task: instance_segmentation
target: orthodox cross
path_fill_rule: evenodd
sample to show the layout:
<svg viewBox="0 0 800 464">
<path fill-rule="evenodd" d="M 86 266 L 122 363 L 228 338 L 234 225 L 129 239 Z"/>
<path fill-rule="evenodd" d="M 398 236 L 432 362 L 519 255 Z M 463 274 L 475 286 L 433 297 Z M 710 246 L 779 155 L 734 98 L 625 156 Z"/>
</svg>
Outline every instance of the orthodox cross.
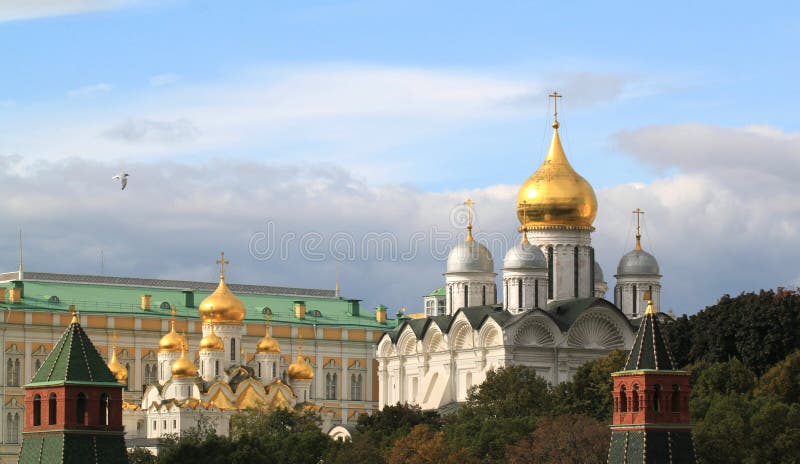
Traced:
<svg viewBox="0 0 800 464">
<path fill-rule="evenodd" d="M 467 240 L 469 241 L 473 240 L 472 233 L 472 207 L 476 202 L 468 198 L 464 203 L 467 207 L 468 217 L 468 227 L 467 225 L 468 233 Z"/>
<path fill-rule="evenodd" d="M 221 252 L 221 259 L 216 261 L 216 264 L 220 265 L 220 273 L 221 277 L 224 277 L 224 268 L 226 264 L 229 264 L 229 261 L 225 260 L 224 257 L 224 252 Z"/>
<path fill-rule="evenodd" d="M 554 127 L 557 127 L 558 123 L 557 118 L 557 102 L 559 98 L 563 98 L 563 95 L 559 94 L 556 90 L 554 92 L 548 95 L 548 97 L 553 99 L 554 107 L 554 124 L 553 122 Z"/>
<path fill-rule="evenodd" d="M 636 214 L 636 244 L 635 249 L 642 250 L 640 242 L 641 236 L 640 219 L 644 212 L 639 207 L 631 213 Z"/>
</svg>

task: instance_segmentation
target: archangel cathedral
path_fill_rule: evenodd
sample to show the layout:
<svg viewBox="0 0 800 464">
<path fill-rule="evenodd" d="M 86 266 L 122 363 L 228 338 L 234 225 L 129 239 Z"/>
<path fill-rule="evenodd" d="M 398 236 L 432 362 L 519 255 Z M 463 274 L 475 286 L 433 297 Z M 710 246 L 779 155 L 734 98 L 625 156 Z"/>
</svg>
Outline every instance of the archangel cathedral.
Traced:
<svg viewBox="0 0 800 464">
<path fill-rule="evenodd" d="M 520 186 L 516 206 L 520 235 L 519 243 L 507 250 L 502 263 L 501 278 L 497 279 L 494 259 L 488 248 L 473 238 L 471 220 L 467 227 L 466 239 L 451 250 L 447 259 L 443 286 L 424 297 L 425 317 L 407 319 L 382 337 L 377 346 L 380 406 L 402 403 L 416 404 L 425 409 L 437 409 L 466 399 L 470 387 L 482 383 L 490 370 L 511 365 L 524 365 L 534 368 L 538 375 L 554 385 L 569 380 L 580 365 L 617 349 L 631 350 L 639 323 L 650 300 L 656 308 L 660 306 L 661 277 L 656 258 L 642 249 L 638 209 L 635 247 L 621 258 L 616 271 L 613 303 L 605 298 L 609 289 L 595 255 L 591 237 L 598 206 L 593 188 L 569 163 L 559 137 L 559 124 L 556 111 L 551 142 L 543 164 Z"/>
</svg>

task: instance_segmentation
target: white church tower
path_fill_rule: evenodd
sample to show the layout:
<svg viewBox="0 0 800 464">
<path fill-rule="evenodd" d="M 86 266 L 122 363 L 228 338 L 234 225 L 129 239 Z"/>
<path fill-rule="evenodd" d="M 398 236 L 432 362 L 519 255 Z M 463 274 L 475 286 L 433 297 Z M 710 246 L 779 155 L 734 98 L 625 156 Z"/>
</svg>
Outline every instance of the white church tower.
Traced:
<svg viewBox="0 0 800 464">
<path fill-rule="evenodd" d="M 493 258 L 489 250 L 483 245 L 474 240 L 472 234 L 472 223 L 471 208 L 475 202 L 468 199 L 465 203 L 468 209 L 467 239 L 453 248 L 450 252 L 447 259 L 447 270 L 445 274 L 446 288 L 446 314 L 451 315 L 463 307 L 490 305 L 495 304 L 497 300 Z"/>
<path fill-rule="evenodd" d="M 559 123 L 557 119 L 557 99 L 562 96 L 555 91 L 551 96 L 556 103 L 552 126 L 554 130 L 549 150 L 540 168 L 524 182 L 518 193 L 517 204 L 517 214 L 521 225 L 520 229 L 525 233 L 529 242 L 541 249 L 546 258 L 548 282 L 547 301 L 592 297 L 595 295 L 595 260 L 590 234 L 594 230 L 593 223 L 597 213 L 597 201 L 592 186 L 573 169 L 566 157 L 559 136 Z"/>
<path fill-rule="evenodd" d="M 547 278 L 547 262 L 543 253 L 538 247 L 531 245 L 523 233 L 521 242 L 508 250 L 505 256 L 503 264 L 503 299 L 505 308 L 512 313 L 517 313 L 536 308 L 546 308 L 548 283 Z"/>
<path fill-rule="evenodd" d="M 633 212 L 637 217 L 636 233 L 634 249 L 624 255 L 618 264 L 616 278 L 617 282 L 614 293 L 614 303 L 628 318 L 637 318 L 643 315 L 650 299 L 654 308 L 660 308 L 661 277 L 658 264 L 654 256 L 642 249 L 641 239 L 640 216 L 645 213 L 638 208 Z"/>
<path fill-rule="evenodd" d="M 173 304 L 171 311 L 170 331 L 159 339 L 159 349 L 157 357 L 158 363 L 158 380 L 159 384 L 164 385 L 171 377 L 171 364 L 175 361 L 180 358 L 184 339 L 175 331 L 175 316 L 176 310 Z"/>
<path fill-rule="evenodd" d="M 212 293 L 201 302 L 198 309 L 199 315 L 202 321 L 202 331 L 205 338 L 214 333 L 216 337 L 222 340 L 222 358 L 213 357 L 221 361 L 220 371 L 227 371 L 230 367 L 244 364 L 241 354 L 242 345 L 241 341 L 244 317 L 246 312 L 245 307 L 241 300 L 232 293 L 227 286 L 225 281 L 224 266 L 230 263 L 224 259 L 224 253 L 221 253 L 221 259 L 216 262 L 220 265 L 220 278 L 218 286 Z"/>
</svg>

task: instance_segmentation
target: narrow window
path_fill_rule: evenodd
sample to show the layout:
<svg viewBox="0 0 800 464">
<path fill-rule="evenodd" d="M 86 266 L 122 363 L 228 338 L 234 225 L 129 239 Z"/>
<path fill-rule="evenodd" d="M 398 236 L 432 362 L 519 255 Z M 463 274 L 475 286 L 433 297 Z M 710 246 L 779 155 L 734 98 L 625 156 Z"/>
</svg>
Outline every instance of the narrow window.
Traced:
<svg viewBox="0 0 800 464">
<path fill-rule="evenodd" d="M 589 267 L 590 274 L 589 283 L 589 298 L 594 296 L 595 277 L 596 279 L 595 272 L 595 252 L 592 246 L 589 249 L 589 262 L 590 260 Z"/>
<path fill-rule="evenodd" d="M 554 267 L 553 258 L 554 260 L 553 251 L 553 246 L 548 246 L 547 249 L 548 271 L 548 299 L 553 299 L 553 293 L 554 293 L 553 289 L 554 275 L 553 277 L 554 271 Z"/>
<path fill-rule="evenodd" d="M 258 377 L 261 378 L 262 376 L 262 364 L 260 361 L 258 364 Z"/>
<path fill-rule="evenodd" d="M 620 389 L 620 412 L 622 413 L 626 413 L 628 408 L 627 405 L 628 405 L 627 390 L 625 385 L 622 385 Z"/>
<path fill-rule="evenodd" d="M 219 360 L 216 360 L 215 363 L 215 376 L 218 376 L 219 374 L 219 370 L 220 366 L 219 364 Z"/>
<path fill-rule="evenodd" d="M 661 409 L 660 403 L 661 401 L 661 385 L 657 384 L 654 386 L 653 401 L 653 410 L 660 413 Z"/>
<path fill-rule="evenodd" d="M 579 249 L 576 245 L 574 248 L 574 297 L 577 298 L 579 293 Z"/>
<path fill-rule="evenodd" d="M 276 363 L 272 363 L 272 378 L 274 379 L 276 376 Z"/>
<path fill-rule="evenodd" d="M 632 300 L 633 304 L 632 309 L 632 314 L 635 315 L 637 314 L 638 310 L 637 292 L 637 288 L 635 284 L 633 285 L 632 286 Z"/>
<path fill-rule="evenodd" d="M 464 284 L 464 307 L 469 307 L 469 285 Z"/>
<path fill-rule="evenodd" d="M 504 280 L 504 305 L 505 309 L 509 309 L 508 301 L 509 295 L 508 280 Z"/>
<path fill-rule="evenodd" d="M 538 279 L 535 279 L 534 284 L 534 306 L 535 308 L 539 308 L 539 290 Z"/>
<path fill-rule="evenodd" d="M 336 399 L 337 397 L 337 385 L 338 381 L 337 377 L 338 377 L 336 373 L 334 373 L 332 377 L 332 399 Z"/>
<path fill-rule="evenodd" d="M 48 424 L 52 425 L 56 424 L 57 412 L 57 398 L 55 393 L 51 393 L 49 396 L 48 405 Z"/>
<path fill-rule="evenodd" d="M 37 359 L 36 358 L 35 364 L 34 375 L 40 369 L 41 365 L 41 360 Z"/>
<path fill-rule="evenodd" d="M 130 365 L 131 364 L 127 363 L 125 365 L 126 371 L 129 375 L 126 379 L 126 383 L 124 388 L 126 391 L 130 390 L 130 385 L 132 374 L 131 376 L 132 373 L 130 369 Z"/>
<path fill-rule="evenodd" d="M 522 279 L 518 279 L 518 293 L 517 297 L 518 299 L 517 306 L 520 311 L 523 307 L 523 283 Z"/>
<path fill-rule="evenodd" d="M 230 359 L 231 361 L 235 361 L 236 357 L 236 342 L 235 338 L 232 338 L 230 344 L 231 348 Z"/>
<path fill-rule="evenodd" d="M 21 371 L 20 364 L 20 360 L 16 358 L 14 365 L 14 386 L 19 386 L 20 384 Z"/>
<path fill-rule="evenodd" d="M 41 425 L 41 397 L 39 394 L 35 394 L 33 401 L 33 426 L 37 426 Z"/>
<path fill-rule="evenodd" d="M 449 292 L 449 306 L 448 310 L 451 315 L 453 312 L 453 293 L 452 286 L 451 286 L 448 288 Z"/>
<path fill-rule="evenodd" d="M 76 405 L 76 417 L 78 425 L 86 425 L 87 421 L 86 415 L 86 403 L 87 399 L 85 393 L 79 393 L 77 398 Z"/>
<path fill-rule="evenodd" d="M 482 305 L 485 306 L 486 304 L 486 288 L 485 284 L 482 288 Z"/>
<path fill-rule="evenodd" d="M 13 362 L 11 358 L 8 358 L 7 363 L 6 381 L 9 386 L 14 386 L 13 375 Z"/>
<path fill-rule="evenodd" d="M 100 425 L 109 425 L 109 397 L 107 394 L 103 394 L 100 396 L 99 409 L 99 421 Z"/>
<path fill-rule="evenodd" d="M 671 413 L 680 413 L 680 391 L 679 387 L 676 383 L 672 388 L 673 389 L 672 393 L 671 404 Z"/>
<path fill-rule="evenodd" d="M 638 384 L 637 384 L 633 386 L 632 411 L 634 412 L 638 412 L 639 410 L 639 388 Z"/>
<path fill-rule="evenodd" d="M 7 414 L 6 429 L 6 443 L 17 443 L 17 439 L 18 433 L 16 435 L 14 432 L 14 416 L 10 413 Z"/>
</svg>

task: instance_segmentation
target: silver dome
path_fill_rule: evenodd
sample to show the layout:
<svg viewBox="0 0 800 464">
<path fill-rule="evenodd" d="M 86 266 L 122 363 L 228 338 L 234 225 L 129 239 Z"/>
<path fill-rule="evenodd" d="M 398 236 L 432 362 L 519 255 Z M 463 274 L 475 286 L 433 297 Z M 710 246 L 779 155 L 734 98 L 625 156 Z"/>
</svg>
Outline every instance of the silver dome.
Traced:
<svg viewBox="0 0 800 464">
<path fill-rule="evenodd" d="M 508 250 L 505 256 L 503 264 L 503 269 L 546 269 L 547 265 L 545 257 L 542 251 L 536 246 L 532 245 L 526 241 L 518 244 Z"/>
<path fill-rule="evenodd" d="M 642 250 L 638 250 L 634 249 L 623 256 L 620 261 L 617 268 L 617 275 L 640 274 L 659 275 L 659 266 L 654 256 Z"/>
<path fill-rule="evenodd" d="M 493 273 L 494 269 L 493 257 L 487 248 L 483 245 L 473 240 L 468 240 L 455 246 L 450 252 L 447 259 L 447 273 L 472 272 Z"/>
<path fill-rule="evenodd" d="M 594 266 L 594 279 L 596 283 L 602 282 L 606 282 L 605 281 L 602 269 L 598 262 L 595 261 Z"/>
</svg>

